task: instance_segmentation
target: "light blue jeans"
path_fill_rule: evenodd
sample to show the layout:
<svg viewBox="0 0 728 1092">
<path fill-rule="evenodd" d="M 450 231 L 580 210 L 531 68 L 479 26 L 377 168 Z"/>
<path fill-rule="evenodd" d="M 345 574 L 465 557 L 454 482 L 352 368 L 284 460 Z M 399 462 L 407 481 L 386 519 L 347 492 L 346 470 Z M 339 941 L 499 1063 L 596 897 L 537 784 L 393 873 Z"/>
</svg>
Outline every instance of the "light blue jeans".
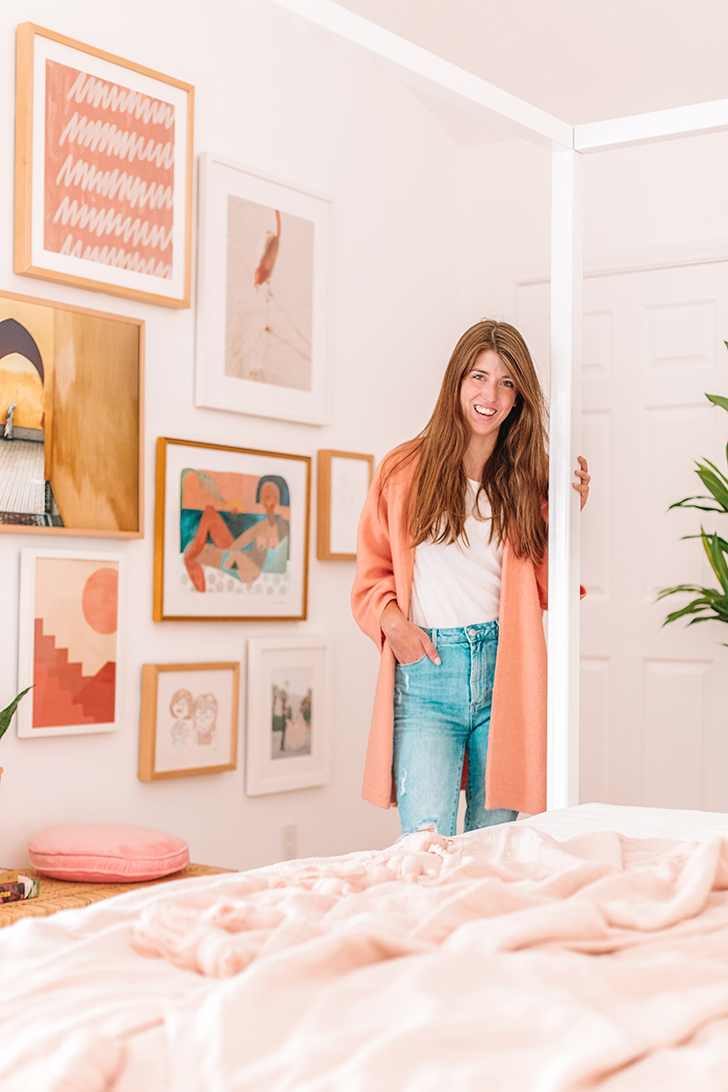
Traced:
<svg viewBox="0 0 728 1092">
<path fill-rule="evenodd" d="M 465 831 L 515 820 L 518 812 L 508 809 L 486 809 L 485 772 L 498 636 L 498 621 L 460 628 L 425 629 L 442 659 L 438 667 L 426 655 L 411 664 L 396 664 L 394 696 L 394 740 L 393 765 L 402 833 L 406 834 L 432 822 L 441 836 L 455 835 L 464 757 L 468 756 Z"/>
</svg>

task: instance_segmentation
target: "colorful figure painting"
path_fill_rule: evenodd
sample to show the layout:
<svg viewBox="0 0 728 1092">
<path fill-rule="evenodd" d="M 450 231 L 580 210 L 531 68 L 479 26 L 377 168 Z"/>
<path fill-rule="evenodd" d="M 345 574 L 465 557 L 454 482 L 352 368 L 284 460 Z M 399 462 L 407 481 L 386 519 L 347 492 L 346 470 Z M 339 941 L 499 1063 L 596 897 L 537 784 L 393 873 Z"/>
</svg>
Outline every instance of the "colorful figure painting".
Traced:
<svg viewBox="0 0 728 1092">
<path fill-rule="evenodd" d="M 21 648 L 19 678 L 29 678 L 33 685 L 32 698 L 24 712 L 24 735 L 38 735 L 102 731 L 113 728 L 117 719 L 117 644 L 120 559 L 110 556 L 24 550 L 21 583 Z"/>
<path fill-rule="evenodd" d="M 155 532 L 155 562 L 154 621 L 193 619 L 275 619 L 302 620 L 306 615 L 311 457 L 272 453 L 160 438 L 157 447 L 157 473 L 158 487 Z"/>
<path fill-rule="evenodd" d="M 251 591 L 255 585 L 287 594 L 290 589 L 288 562 L 290 554 L 290 500 L 288 483 L 281 475 L 255 475 L 212 472 L 202 469 L 184 468 L 181 474 L 180 491 L 180 549 L 191 586 L 200 594 L 215 593 L 226 576 L 239 582 L 241 590 Z"/>
</svg>

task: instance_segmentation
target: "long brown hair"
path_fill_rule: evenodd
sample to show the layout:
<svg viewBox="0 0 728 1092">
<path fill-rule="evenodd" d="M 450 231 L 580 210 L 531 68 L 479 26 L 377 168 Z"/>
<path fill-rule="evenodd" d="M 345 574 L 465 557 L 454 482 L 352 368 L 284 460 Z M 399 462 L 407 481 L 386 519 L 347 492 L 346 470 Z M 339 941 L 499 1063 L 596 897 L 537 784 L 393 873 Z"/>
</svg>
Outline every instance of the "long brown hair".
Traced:
<svg viewBox="0 0 728 1092">
<path fill-rule="evenodd" d="M 484 466 L 482 484 L 491 506 L 492 519 L 490 538 L 500 544 L 507 537 L 517 555 L 538 562 L 544 557 L 548 534 L 541 507 L 548 493 L 548 465 L 546 452 L 545 405 L 543 395 L 530 353 L 520 333 L 512 325 L 485 319 L 469 328 L 458 341 L 445 371 L 437 403 L 428 423 L 419 435 L 394 451 L 384 466 L 382 488 L 390 476 L 417 455 L 420 463 L 411 485 L 408 506 L 413 546 L 429 540 L 445 544 L 462 539 L 466 542 L 466 478 L 462 463 L 471 437 L 460 406 L 461 383 L 483 351 L 494 350 L 508 370 L 516 386 L 516 403 L 500 428 L 494 451 Z"/>
</svg>

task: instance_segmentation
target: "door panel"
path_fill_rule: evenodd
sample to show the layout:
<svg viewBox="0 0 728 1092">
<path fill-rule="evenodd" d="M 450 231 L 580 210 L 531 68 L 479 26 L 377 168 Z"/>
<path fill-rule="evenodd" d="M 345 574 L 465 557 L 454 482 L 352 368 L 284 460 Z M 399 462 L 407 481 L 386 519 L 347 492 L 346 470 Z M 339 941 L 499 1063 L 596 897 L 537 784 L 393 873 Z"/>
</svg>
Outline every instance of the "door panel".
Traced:
<svg viewBox="0 0 728 1092">
<path fill-rule="evenodd" d="M 664 616 L 688 598 L 654 602 L 658 589 L 680 583 L 716 584 L 699 540 L 681 537 L 698 533 L 701 524 L 728 537 L 728 520 L 692 509 L 668 511 L 670 503 L 705 490 L 694 472 L 694 459 L 708 457 L 724 470 L 728 415 L 707 403 L 705 392 L 728 395 L 728 355 L 722 340 L 728 336 L 728 264 L 715 264 L 588 278 L 584 282 L 584 322 L 582 448 L 593 476 L 591 496 L 582 516 L 582 579 L 589 592 L 581 607 L 580 799 L 640 805 L 728 810 L 728 649 L 728 627 L 714 621 L 686 628 L 681 622 L 663 628 Z M 519 287 L 517 320 L 543 375 L 549 372 L 549 290 L 547 284 Z"/>
</svg>

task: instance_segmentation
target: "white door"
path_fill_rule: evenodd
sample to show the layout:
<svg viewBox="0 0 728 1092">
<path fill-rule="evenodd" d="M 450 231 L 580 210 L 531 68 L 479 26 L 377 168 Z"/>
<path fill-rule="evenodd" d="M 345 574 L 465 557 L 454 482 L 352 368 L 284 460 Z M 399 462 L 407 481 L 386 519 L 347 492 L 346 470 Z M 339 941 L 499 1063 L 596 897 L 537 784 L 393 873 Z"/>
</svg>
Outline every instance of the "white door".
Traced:
<svg viewBox="0 0 728 1092">
<path fill-rule="evenodd" d="M 591 497 L 582 517 L 582 580 L 589 592 L 581 607 L 580 801 L 728 811 L 728 647 L 728 626 L 714 621 L 686 627 L 682 621 L 661 628 L 665 615 L 688 601 L 685 596 L 654 602 L 658 589 L 682 583 L 717 585 L 699 540 L 680 541 L 703 526 L 728 538 L 728 518 L 691 509 L 667 511 L 670 503 L 706 491 L 694 471 L 694 459 L 708 457 L 725 472 L 728 414 L 710 404 L 704 393 L 728 395 L 728 263 L 713 264 L 585 278 L 582 448 L 593 476 Z M 549 292 L 547 284 L 519 287 L 517 322 L 544 373 L 549 371 Z"/>
</svg>

